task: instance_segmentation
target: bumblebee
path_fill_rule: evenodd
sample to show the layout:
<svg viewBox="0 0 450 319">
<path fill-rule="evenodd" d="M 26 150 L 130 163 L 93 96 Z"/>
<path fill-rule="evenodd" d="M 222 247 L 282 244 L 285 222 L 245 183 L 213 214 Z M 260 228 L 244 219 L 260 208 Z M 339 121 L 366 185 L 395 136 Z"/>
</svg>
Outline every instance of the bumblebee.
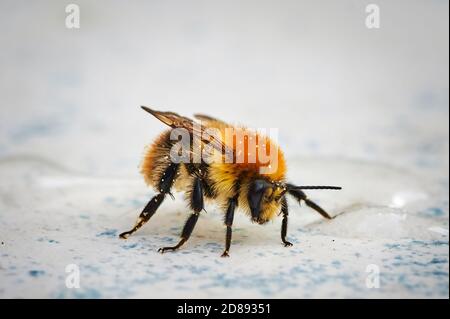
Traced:
<svg viewBox="0 0 450 319">
<path fill-rule="evenodd" d="M 182 230 L 180 241 L 175 246 L 159 248 L 160 253 L 178 250 L 189 238 L 207 201 L 212 201 L 224 210 L 224 223 L 226 227 L 225 247 L 221 257 L 228 257 L 231 244 L 234 213 L 238 208 L 250 217 L 251 221 L 258 224 L 264 224 L 278 216 L 282 215 L 281 237 L 282 243 L 287 247 L 293 245 L 287 240 L 288 214 L 287 195 L 293 196 L 299 203 L 303 202 L 327 219 L 332 218 L 326 211 L 307 197 L 303 190 L 308 189 L 342 189 L 335 186 L 297 186 L 286 181 L 286 163 L 283 153 L 273 140 L 267 136 L 244 127 L 234 126 L 210 116 L 198 114 L 194 115 L 198 121 L 170 112 L 161 112 L 142 106 L 143 109 L 170 127 L 158 136 L 146 151 L 142 162 L 141 169 L 145 182 L 156 191 L 156 195 L 150 200 L 141 213 L 132 229 L 120 234 L 120 238 L 125 239 L 142 227 L 155 213 L 167 196 L 172 196 L 172 190 L 183 192 L 192 212 L 186 221 Z M 173 161 L 173 150 L 180 141 L 173 138 L 171 132 L 175 129 L 184 129 L 192 139 L 199 138 L 198 148 L 190 144 L 188 151 L 188 161 Z M 193 157 L 200 154 L 207 145 L 216 150 L 209 158 L 201 156 L 199 161 L 192 161 Z M 205 139 L 201 133 L 208 129 L 215 129 L 219 134 L 211 134 Z M 259 148 L 266 148 L 262 154 L 275 153 L 268 160 L 264 161 Z M 225 134 L 230 129 L 241 134 L 233 134 L 231 138 Z M 225 160 L 226 155 L 230 155 L 232 160 Z"/>
</svg>

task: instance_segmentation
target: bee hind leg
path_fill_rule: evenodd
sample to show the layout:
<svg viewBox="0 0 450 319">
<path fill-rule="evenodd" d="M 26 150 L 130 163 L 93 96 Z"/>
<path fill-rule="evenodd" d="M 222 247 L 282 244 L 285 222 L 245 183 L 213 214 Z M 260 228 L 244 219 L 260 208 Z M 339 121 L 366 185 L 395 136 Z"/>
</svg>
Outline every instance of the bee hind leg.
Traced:
<svg viewBox="0 0 450 319">
<path fill-rule="evenodd" d="M 132 234 L 142 227 L 153 215 L 161 204 L 163 202 L 165 195 L 164 193 L 159 193 L 151 199 L 141 213 L 135 225 L 131 230 L 122 233 L 118 236 L 122 239 L 126 239 Z"/>
<path fill-rule="evenodd" d="M 194 212 L 191 215 L 186 221 L 182 231 L 181 238 L 177 245 L 169 247 L 163 247 L 158 250 L 158 252 L 163 253 L 167 251 L 174 251 L 180 248 L 189 238 L 197 222 L 200 212 L 204 209 L 203 194 L 203 188 L 201 179 L 197 176 L 194 180 L 192 193 L 191 191 L 190 205 Z"/>
<path fill-rule="evenodd" d="M 159 186 L 160 193 L 156 195 L 150 200 L 141 213 L 136 222 L 134 227 L 130 230 L 120 234 L 119 237 L 123 239 L 126 239 L 132 234 L 142 227 L 155 213 L 164 200 L 166 194 L 171 195 L 170 190 L 177 174 L 178 168 L 178 164 L 172 163 L 165 171 L 162 176 L 160 181 Z"/>
</svg>

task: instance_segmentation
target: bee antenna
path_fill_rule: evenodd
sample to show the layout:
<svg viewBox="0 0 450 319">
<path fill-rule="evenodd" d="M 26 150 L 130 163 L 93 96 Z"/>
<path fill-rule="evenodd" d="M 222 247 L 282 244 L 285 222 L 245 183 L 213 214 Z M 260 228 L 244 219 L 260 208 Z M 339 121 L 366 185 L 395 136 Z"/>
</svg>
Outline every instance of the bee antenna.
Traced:
<svg viewBox="0 0 450 319">
<path fill-rule="evenodd" d="M 342 188 L 343 187 L 333 186 L 300 186 L 290 185 L 289 184 L 288 189 L 293 190 L 311 190 L 315 189 L 326 190 L 341 190 Z"/>
</svg>

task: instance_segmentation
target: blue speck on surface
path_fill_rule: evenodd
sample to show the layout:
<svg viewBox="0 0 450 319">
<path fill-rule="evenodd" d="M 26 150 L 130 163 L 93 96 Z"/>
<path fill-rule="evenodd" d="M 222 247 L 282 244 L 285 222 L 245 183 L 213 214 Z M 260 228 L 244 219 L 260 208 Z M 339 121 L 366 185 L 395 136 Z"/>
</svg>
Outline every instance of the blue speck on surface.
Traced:
<svg viewBox="0 0 450 319">
<path fill-rule="evenodd" d="M 449 275 L 449 273 L 448 272 L 440 271 L 433 271 L 433 273 L 432 271 L 433 275 L 438 276 L 443 276 L 448 277 Z"/>
<path fill-rule="evenodd" d="M 39 277 L 45 275 L 45 271 L 41 270 L 30 270 L 29 273 L 30 276 L 35 277 Z"/>
<path fill-rule="evenodd" d="M 448 260 L 444 258 L 433 258 L 430 263 L 433 264 L 443 264 L 448 263 Z"/>
<path fill-rule="evenodd" d="M 428 209 L 424 212 L 424 215 L 435 217 L 440 217 L 445 215 L 444 211 L 441 208 L 437 207 L 433 207 Z"/>
<path fill-rule="evenodd" d="M 138 246 L 138 245 L 137 243 L 133 243 L 133 244 L 124 245 L 120 246 L 125 249 L 132 249 Z"/>
<path fill-rule="evenodd" d="M 448 247 L 449 243 L 448 241 L 444 241 L 436 240 L 437 241 L 432 241 L 432 245 L 437 246 L 443 246 L 447 245 Z"/>
<path fill-rule="evenodd" d="M 341 262 L 337 260 L 334 260 L 332 263 L 333 266 L 337 268 L 339 268 L 341 266 Z"/>
<path fill-rule="evenodd" d="M 400 248 L 400 244 L 387 244 L 384 246 L 390 249 L 396 249 Z"/>
<path fill-rule="evenodd" d="M 102 298 L 102 295 L 99 290 L 93 288 L 89 288 L 69 289 L 65 288 L 59 292 L 56 296 L 57 299 L 73 298 L 78 299 L 97 299 Z"/>
<path fill-rule="evenodd" d="M 50 239 L 42 237 L 41 237 L 36 240 L 39 242 L 45 242 L 53 244 L 59 244 L 60 242 L 54 239 Z"/>
<path fill-rule="evenodd" d="M 116 237 L 117 235 L 118 230 L 116 229 L 109 229 L 97 234 L 96 236 L 99 237 Z"/>
<path fill-rule="evenodd" d="M 170 237 L 165 237 L 161 238 L 162 241 L 167 242 L 169 243 L 174 242 L 174 238 Z"/>
</svg>

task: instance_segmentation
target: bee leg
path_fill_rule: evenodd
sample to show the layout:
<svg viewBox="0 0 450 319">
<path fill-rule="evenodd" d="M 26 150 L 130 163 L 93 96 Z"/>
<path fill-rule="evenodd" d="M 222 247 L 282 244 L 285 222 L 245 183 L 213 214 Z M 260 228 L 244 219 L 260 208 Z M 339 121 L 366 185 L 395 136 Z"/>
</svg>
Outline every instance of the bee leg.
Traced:
<svg viewBox="0 0 450 319">
<path fill-rule="evenodd" d="M 312 201 L 308 199 L 306 195 L 303 191 L 296 189 L 292 190 L 289 190 L 289 194 L 295 197 L 299 202 L 302 200 L 306 203 L 306 205 L 313 209 L 323 216 L 324 218 L 331 219 L 333 218 L 323 209 L 318 205 Z"/>
<path fill-rule="evenodd" d="M 203 194 L 203 190 L 201 178 L 196 177 L 193 184 L 193 189 L 191 194 L 190 205 L 194 211 L 191 215 L 187 220 L 183 228 L 180 241 L 177 245 L 170 247 L 162 247 L 157 251 L 163 253 L 167 251 L 173 251 L 179 249 L 189 238 L 197 222 L 200 212 L 204 209 Z"/>
<path fill-rule="evenodd" d="M 189 238 L 195 226 L 199 216 L 199 212 L 195 212 L 188 218 L 184 226 L 182 231 L 181 238 L 178 244 L 174 246 L 168 247 L 159 248 L 157 252 L 163 253 L 167 251 L 174 251 L 180 248 Z"/>
<path fill-rule="evenodd" d="M 138 219 L 134 227 L 130 230 L 122 233 L 118 236 L 123 239 L 127 239 L 128 237 L 139 229 L 151 218 L 158 208 L 163 201 L 165 196 L 164 192 L 159 194 L 153 197 L 143 210 Z"/>
<path fill-rule="evenodd" d="M 282 200 L 282 205 L 281 212 L 283 216 L 281 231 L 281 238 L 283 243 L 285 247 L 289 247 L 293 245 L 292 243 L 286 240 L 287 231 L 288 223 L 288 208 L 287 201 L 285 197 L 283 197 Z"/>
<path fill-rule="evenodd" d="M 232 227 L 234 216 L 234 212 L 237 205 L 237 197 L 235 197 L 231 199 L 230 198 L 225 218 L 225 224 L 227 228 L 226 231 L 226 240 L 225 249 L 221 257 L 229 257 L 229 252 L 231 244 L 232 232 Z"/>
<path fill-rule="evenodd" d="M 170 194 L 170 189 L 176 176 L 178 169 L 178 164 L 172 163 L 166 170 L 163 174 L 159 185 L 160 193 L 154 196 L 148 203 L 143 210 L 138 218 L 134 227 L 130 230 L 122 233 L 118 236 L 123 239 L 127 239 L 128 237 L 139 229 L 152 217 L 163 201 L 166 194 Z"/>
</svg>

